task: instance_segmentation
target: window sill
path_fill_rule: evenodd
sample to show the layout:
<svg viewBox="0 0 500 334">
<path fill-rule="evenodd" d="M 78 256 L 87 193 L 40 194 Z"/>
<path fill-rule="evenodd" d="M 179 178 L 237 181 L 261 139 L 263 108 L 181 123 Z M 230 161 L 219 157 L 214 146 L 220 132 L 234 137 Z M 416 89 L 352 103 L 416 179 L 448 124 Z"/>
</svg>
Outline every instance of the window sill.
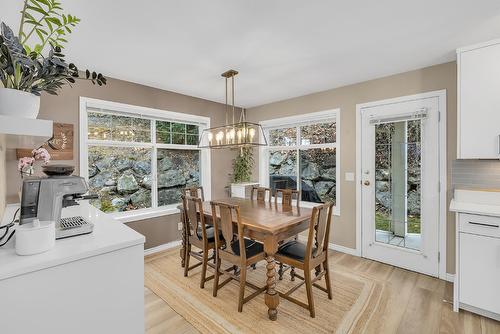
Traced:
<svg viewBox="0 0 500 334">
<path fill-rule="evenodd" d="M 179 210 L 177 208 L 178 203 L 167 207 L 161 208 L 147 209 L 143 209 L 134 211 L 114 213 L 108 214 L 117 221 L 122 223 L 126 223 L 138 221 L 153 218 L 164 216 L 168 215 L 179 214 Z"/>
</svg>

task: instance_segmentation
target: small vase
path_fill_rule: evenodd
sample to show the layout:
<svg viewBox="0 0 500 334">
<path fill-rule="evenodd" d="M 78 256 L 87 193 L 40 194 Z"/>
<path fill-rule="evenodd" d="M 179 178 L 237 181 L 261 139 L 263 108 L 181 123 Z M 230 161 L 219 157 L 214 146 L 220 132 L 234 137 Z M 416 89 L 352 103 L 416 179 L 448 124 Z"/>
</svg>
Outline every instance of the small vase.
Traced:
<svg viewBox="0 0 500 334">
<path fill-rule="evenodd" d="M 3 115 L 13 117 L 36 119 L 38 115 L 40 106 L 40 97 L 35 95 L 28 92 L 7 88 L 0 88 L 0 115 Z"/>
</svg>

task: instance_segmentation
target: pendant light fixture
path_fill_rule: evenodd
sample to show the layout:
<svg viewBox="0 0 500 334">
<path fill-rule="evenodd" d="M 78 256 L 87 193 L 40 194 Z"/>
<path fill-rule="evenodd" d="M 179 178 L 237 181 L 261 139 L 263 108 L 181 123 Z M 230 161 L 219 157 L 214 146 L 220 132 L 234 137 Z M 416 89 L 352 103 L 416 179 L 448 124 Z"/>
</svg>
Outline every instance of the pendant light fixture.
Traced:
<svg viewBox="0 0 500 334">
<path fill-rule="evenodd" d="M 235 122 L 234 83 L 234 77 L 239 73 L 234 70 L 229 70 L 221 74 L 225 79 L 225 88 L 226 86 L 225 96 L 226 114 L 225 125 L 217 127 L 206 129 L 202 132 L 198 146 L 200 148 L 209 148 L 213 149 L 220 148 L 239 148 L 259 146 L 267 146 L 267 140 L 260 124 L 246 121 L 246 113 L 245 108 L 241 110 L 239 121 Z M 229 97 L 228 90 L 228 86 L 229 80 L 231 83 L 231 105 L 228 104 Z M 230 122 L 229 117 L 230 111 L 232 114 L 232 121 Z"/>
</svg>

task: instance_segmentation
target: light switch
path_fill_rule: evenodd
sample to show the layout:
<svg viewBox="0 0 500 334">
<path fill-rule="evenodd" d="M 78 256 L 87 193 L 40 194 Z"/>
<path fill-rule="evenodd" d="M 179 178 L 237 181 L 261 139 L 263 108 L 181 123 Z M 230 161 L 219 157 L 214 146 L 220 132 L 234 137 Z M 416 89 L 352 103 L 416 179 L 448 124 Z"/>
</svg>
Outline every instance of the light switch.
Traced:
<svg viewBox="0 0 500 334">
<path fill-rule="evenodd" d="M 355 179 L 355 174 L 352 172 L 345 172 L 345 181 L 354 181 Z"/>
</svg>

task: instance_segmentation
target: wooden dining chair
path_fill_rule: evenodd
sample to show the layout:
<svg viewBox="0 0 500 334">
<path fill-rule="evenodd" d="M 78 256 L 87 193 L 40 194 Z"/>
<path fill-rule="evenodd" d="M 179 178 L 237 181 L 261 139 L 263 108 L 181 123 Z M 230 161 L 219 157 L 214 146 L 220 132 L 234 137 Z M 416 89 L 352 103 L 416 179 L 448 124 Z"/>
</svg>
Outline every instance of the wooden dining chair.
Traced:
<svg viewBox="0 0 500 334">
<path fill-rule="evenodd" d="M 266 196 L 270 201 L 271 195 L 270 197 L 271 190 L 270 188 L 262 187 L 256 187 L 254 186 L 251 191 L 251 195 L 250 199 L 253 200 L 255 199 L 256 200 L 259 202 L 265 202 L 266 200 Z M 254 199 L 254 195 L 256 194 L 256 196 Z"/>
<path fill-rule="evenodd" d="M 296 304 L 309 310 L 311 318 L 315 318 L 315 311 L 312 290 L 313 286 L 327 293 L 329 299 L 332 299 L 332 292 L 329 269 L 328 258 L 328 250 L 330 229 L 333 207 L 333 203 L 327 203 L 313 208 L 312 214 L 309 226 L 308 240 L 306 245 L 298 241 L 294 240 L 288 242 L 279 247 L 275 259 L 280 262 L 304 271 L 304 277 L 296 274 L 292 271 L 291 275 L 301 279 L 301 283 L 293 287 L 288 292 L 279 295 Z M 306 304 L 292 297 L 291 294 L 304 284 L 306 285 L 306 290 L 308 303 Z M 315 283 L 325 275 L 326 288 Z M 316 270 L 316 275 L 313 280 L 311 273 L 312 270 Z"/>
<path fill-rule="evenodd" d="M 262 287 L 258 287 L 246 281 L 246 272 L 248 267 L 260 261 L 265 259 L 263 244 L 250 239 L 244 238 L 244 227 L 241 221 L 239 206 L 220 202 L 212 201 L 211 204 L 213 221 L 215 229 L 222 231 L 222 236 L 216 234 L 215 239 L 216 265 L 214 282 L 213 283 L 213 296 L 216 297 L 219 289 L 233 279 L 239 280 L 239 289 L 238 312 L 242 312 L 244 304 L 266 290 L 266 286 Z M 240 268 L 239 273 L 239 278 L 236 274 L 232 274 L 227 270 L 221 272 L 222 259 Z M 248 286 L 256 291 L 245 298 L 245 286 Z M 230 275 L 229 278 L 219 284 L 219 280 L 220 274 Z M 233 221 L 236 220 L 236 231 Z"/>
<path fill-rule="evenodd" d="M 300 198 L 300 193 L 298 190 L 292 189 L 276 189 L 275 192 L 275 204 L 278 204 L 278 198 L 280 194 L 282 199 L 281 202 L 282 206 L 292 207 L 293 205 L 294 197 L 295 199 L 295 206 L 299 208 Z"/>
<path fill-rule="evenodd" d="M 189 270 L 193 269 L 201 265 L 202 269 L 200 283 L 200 288 L 204 288 L 204 284 L 211 279 L 215 276 L 206 277 L 207 270 L 207 266 L 215 267 L 216 266 L 208 261 L 215 259 L 215 235 L 216 235 L 214 227 L 205 225 L 205 217 L 203 213 L 203 208 L 202 199 L 197 197 L 182 195 L 185 228 L 187 235 L 187 244 L 185 248 L 185 257 L 184 276 L 187 277 Z M 191 256 L 200 261 L 200 262 L 190 267 L 189 264 Z M 191 249 L 193 245 L 202 251 L 196 252 Z M 213 255 L 209 259 L 209 251 L 213 249 Z"/>
<path fill-rule="evenodd" d="M 201 186 L 194 186 L 192 187 L 188 187 L 183 189 L 183 194 L 188 196 L 201 198 L 202 201 L 204 201 L 204 194 L 203 187 Z"/>
</svg>

